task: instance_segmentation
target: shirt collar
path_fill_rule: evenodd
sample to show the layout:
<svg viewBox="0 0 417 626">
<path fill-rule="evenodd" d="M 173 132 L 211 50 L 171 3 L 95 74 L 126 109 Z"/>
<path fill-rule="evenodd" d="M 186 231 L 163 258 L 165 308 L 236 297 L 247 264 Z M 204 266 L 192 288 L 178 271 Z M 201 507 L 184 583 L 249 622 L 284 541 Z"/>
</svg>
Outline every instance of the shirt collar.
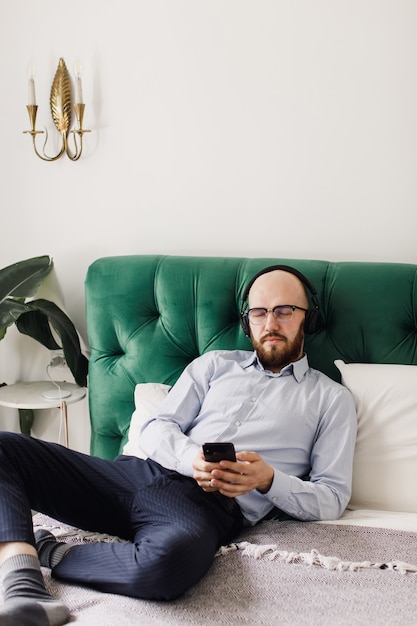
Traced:
<svg viewBox="0 0 417 626">
<path fill-rule="evenodd" d="M 304 353 L 303 357 L 297 361 L 289 364 L 283 368 L 279 374 L 274 374 L 269 371 L 264 369 L 262 365 L 259 361 L 256 351 L 253 351 L 247 359 L 243 361 L 242 366 L 245 369 L 253 365 L 258 368 L 265 372 L 274 377 L 292 374 L 299 383 L 309 368 L 308 359 L 306 354 Z"/>
</svg>

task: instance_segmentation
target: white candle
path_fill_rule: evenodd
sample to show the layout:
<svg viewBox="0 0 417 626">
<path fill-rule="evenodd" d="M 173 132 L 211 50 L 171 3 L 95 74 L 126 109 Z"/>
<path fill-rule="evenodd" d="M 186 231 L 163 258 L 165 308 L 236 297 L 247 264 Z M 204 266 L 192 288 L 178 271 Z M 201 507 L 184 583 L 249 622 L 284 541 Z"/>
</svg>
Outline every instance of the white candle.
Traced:
<svg viewBox="0 0 417 626">
<path fill-rule="evenodd" d="M 75 104 L 82 104 L 83 102 L 82 84 L 81 77 L 81 66 L 80 62 L 76 62 L 75 65 L 75 76 L 76 74 L 75 83 Z"/>
<path fill-rule="evenodd" d="M 28 105 L 36 105 L 35 86 L 34 80 L 35 79 L 31 78 L 28 81 Z"/>
<path fill-rule="evenodd" d="M 28 105 L 36 105 L 35 85 L 34 78 L 34 69 L 32 65 L 30 65 L 28 69 Z"/>
</svg>

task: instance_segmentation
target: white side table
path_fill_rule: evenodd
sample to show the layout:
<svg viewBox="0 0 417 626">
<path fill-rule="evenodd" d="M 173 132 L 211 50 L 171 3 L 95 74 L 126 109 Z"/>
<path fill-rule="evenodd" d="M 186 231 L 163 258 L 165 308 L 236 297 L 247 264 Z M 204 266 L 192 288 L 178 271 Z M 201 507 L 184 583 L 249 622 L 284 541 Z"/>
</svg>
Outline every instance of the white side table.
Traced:
<svg viewBox="0 0 417 626">
<path fill-rule="evenodd" d="M 37 381 L 35 382 L 22 382 L 10 385 L 6 385 L 0 388 L 0 405 L 20 409 L 38 409 L 61 408 L 64 420 L 64 438 L 65 446 L 68 447 L 68 420 L 67 405 L 80 401 L 86 396 L 86 390 L 78 385 L 61 381 L 57 382 L 61 391 L 50 381 Z"/>
</svg>

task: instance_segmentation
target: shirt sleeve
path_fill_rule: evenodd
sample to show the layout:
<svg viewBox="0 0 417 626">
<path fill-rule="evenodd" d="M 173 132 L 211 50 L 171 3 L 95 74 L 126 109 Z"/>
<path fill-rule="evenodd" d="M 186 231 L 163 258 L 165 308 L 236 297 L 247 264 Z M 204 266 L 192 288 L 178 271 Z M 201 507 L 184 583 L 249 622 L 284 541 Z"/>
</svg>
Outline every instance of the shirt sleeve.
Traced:
<svg viewBox="0 0 417 626">
<path fill-rule="evenodd" d="M 210 362 L 209 353 L 196 359 L 185 369 L 176 383 L 166 397 L 157 414 L 148 420 L 143 426 L 140 433 L 140 444 L 142 449 L 148 456 L 168 469 L 172 469 L 186 476 L 193 476 L 193 462 L 201 446 L 187 434 L 200 410 L 207 391 L 210 374 Z"/>
<path fill-rule="evenodd" d="M 336 392 L 332 394 L 324 411 L 319 424 L 316 438 L 311 453 L 311 471 L 307 480 L 288 475 L 274 467 L 274 477 L 272 485 L 266 496 L 272 504 L 295 518 L 306 521 L 338 519 L 348 504 L 351 494 L 353 458 L 357 431 L 357 417 L 353 398 L 346 388 L 339 386 Z"/>
</svg>

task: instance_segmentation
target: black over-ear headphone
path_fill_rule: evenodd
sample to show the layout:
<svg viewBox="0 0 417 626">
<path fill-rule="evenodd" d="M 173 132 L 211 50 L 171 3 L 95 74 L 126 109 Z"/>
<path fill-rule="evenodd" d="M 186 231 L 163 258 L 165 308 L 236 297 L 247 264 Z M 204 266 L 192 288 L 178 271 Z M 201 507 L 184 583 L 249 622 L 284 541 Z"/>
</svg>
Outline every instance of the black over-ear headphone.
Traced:
<svg viewBox="0 0 417 626">
<path fill-rule="evenodd" d="M 299 271 L 291 266 L 283 265 L 274 265 L 265 268 L 257 273 L 249 282 L 246 287 L 242 297 L 242 307 L 240 315 L 240 322 L 243 330 L 246 336 L 250 337 L 250 331 L 248 315 L 248 300 L 249 292 L 253 284 L 261 275 L 277 270 L 285 271 L 296 276 L 310 292 L 312 301 L 314 308 L 307 311 L 305 316 L 304 331 L 307 334 L 311 334 L 322 328 L 322 323 L 317 296 L 317 291 L 309 280 Z"/>
</svg>

